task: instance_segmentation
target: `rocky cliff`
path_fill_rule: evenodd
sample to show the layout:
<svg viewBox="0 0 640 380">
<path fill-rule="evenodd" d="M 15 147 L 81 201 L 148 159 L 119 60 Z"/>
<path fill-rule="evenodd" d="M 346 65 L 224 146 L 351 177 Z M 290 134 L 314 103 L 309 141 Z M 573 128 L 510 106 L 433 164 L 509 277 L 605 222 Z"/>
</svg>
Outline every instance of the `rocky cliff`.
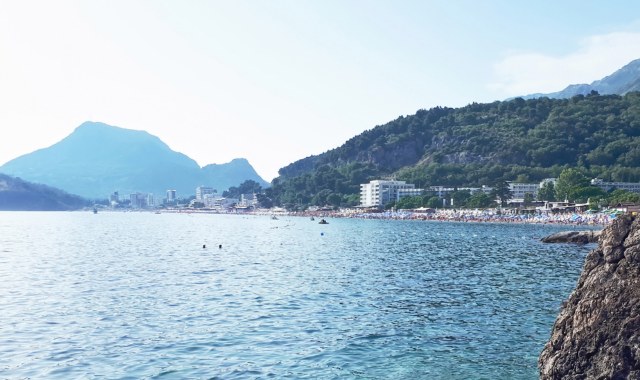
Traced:
<svg viewBox="0 0 640 380">
<path fill-rule="evenodd" d="M 576 288 L 564 305 L 554 325 L 550 339 L 545 346 L 539 358 L 540 379 L 640 379 L 640 218 L 625 215 L 616 220 L 602 232 L 598 247 L 588 254 Z"/>
</svg>

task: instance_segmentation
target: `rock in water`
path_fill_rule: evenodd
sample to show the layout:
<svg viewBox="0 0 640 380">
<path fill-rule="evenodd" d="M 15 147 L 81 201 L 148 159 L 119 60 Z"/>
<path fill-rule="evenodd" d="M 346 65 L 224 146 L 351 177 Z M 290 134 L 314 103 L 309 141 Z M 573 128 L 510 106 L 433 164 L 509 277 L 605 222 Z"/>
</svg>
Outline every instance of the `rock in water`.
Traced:
<svg viewBox="0 0 640 380">
<path fill-rule="evenodd" d="M 600 235 L 602 231 L 563 231 L 551 235 L 541 239 L 542 242 L 547 243 L 574 243 L 578 244 L 597 243 Z"/>
<path fill-rule="evenodd" d="M 576 287 L 564 305 L 553 327 L 551 337 L 543 349 L 538 362 L 541 379 L 640 379 L 640 218 L 628 215 L 619 218 L 603 230 L 598 247 L 589 253 Z"/>
</svg>

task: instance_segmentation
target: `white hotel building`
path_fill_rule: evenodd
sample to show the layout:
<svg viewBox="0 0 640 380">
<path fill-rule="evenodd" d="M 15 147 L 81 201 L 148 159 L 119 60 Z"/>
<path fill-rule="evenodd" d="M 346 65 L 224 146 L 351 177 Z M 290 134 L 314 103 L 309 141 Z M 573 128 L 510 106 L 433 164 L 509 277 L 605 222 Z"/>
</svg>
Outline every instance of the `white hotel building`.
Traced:
<svg viewBox="0 0 640 380">
<path fill-rule="evenodd" d="M 626 190 L 635 193 L 640 193 L 640 183 L 618 182 L 606 182 L 599 178 L 591 179 L 591 185 L 598 187 L 605 191 L 609 191 L 612 189 Z"/>
<path fill-rule="evenodd" d="M 509 187 L 512 194 L 512 200 L 523 201 L 526 195 L 526 194 L 530 194 L 536 200 L 538 192 L 541 187 L 542 183 L 519 183 L 507 181 Z"/>
<path fill-rule="evenodd" d="M 360 206 L 365 207 L 380 207 L 397 200 L 402 196 L 412 195 L 414 194 L 418 195 L 422 193 L 423 189 L 416 189 L 414 184 L 408 184 L 404 181 L 382 180 L 374 180 L 369 183 L 360 185 Z"/>
</svg>

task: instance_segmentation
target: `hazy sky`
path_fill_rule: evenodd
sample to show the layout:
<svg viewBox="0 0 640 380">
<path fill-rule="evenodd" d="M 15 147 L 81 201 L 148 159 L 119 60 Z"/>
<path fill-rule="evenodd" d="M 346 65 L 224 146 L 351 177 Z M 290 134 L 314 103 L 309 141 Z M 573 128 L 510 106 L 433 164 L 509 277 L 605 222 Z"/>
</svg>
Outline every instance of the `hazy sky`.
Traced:
<svg viewBox="0 0 640 380">
<path fill-rule="evenodd" d="M 171 148 L 195 159 L 199 164 L 222 163 L 245 156 L 265 180 L 272 180 L 279 168 L 302 158 L 334 148 L 361 132 L 417 110 L 437 106 L 463 106 L 472 102 L 489 102 L 527 93 L 557 91 L 572 83 L 588 83 L 609 74 L 640 55 L 640 1 L 541 0 L 528 2 L 510 0 L 428 1 L 273 0 L 181 1 L 50 1 L 0 0 L 0 163 L 58 142 L 84 121 L 99 121 L 124 128 L 145 130 L 166 142 Z"/>
</svg>

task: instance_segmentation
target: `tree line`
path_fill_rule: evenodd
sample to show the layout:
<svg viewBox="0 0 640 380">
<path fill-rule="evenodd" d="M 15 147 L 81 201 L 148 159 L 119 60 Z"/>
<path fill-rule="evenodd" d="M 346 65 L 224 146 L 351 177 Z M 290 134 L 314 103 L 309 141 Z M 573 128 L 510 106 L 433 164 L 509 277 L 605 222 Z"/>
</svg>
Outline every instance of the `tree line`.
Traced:
<svg viewBox="0 0 640 380">
<path fill-rule="evenodd" d="M 476 187 L 508 181 L 537 182 L 550 177 L 558 178 L 563 171 L 571 168 L 578 170 L 588 178 L 601 178 L 609 181 L 640 182 L 640 93 L 635 92 L 624 95 L 600 95 L 593 92 L 587 96 L 579 95 L 569 99 L 516 99 L 483 104 L 474 103 L 460 108 L 437 107 L 427 110 L 418 110 L 415 115 L 405 116 L 366 131 L 350 139 L 341 146 L 321 154 L 305 158 L 284 167 L 265 194 L 274 204 L 294 209 L 312 205 L 353 206 L 359 203 L 359 185 L 374 179 L 392 178 L 414 184 L 418 187 L 437 185 L 452 187 Z"/>
<path fill-rule="evenodd" d="M 598 186 L 592 185 L 590 179 L 577 168 L 567 168 L 561 172 L 560 176 L 555 181 L 545 181 L 538 191 L 536 198 L 531 193 L 525 194 L 522 206 L 526 207 L 533 205 L 535 201 L 544 202 L 552 202 L 556 201 L 563 202 L 588 203 L 591 209 L 614 206 L 621 203 L 640 203 L 640 194 L 631 192 L 627 190 L 613 188 L 606 192 Z M 406 197 L 386 205 L 385 208 L 414 209 L 423 207 L 434 208 L 485 208 L 499 206 L 506 206 L 507 202 L 512 199 L 513 195 L 507 182 L 498 182 L 489 194 L 479 191 L 473 194 L 468 190 L 455 190 L 441 198 L 434 191 L 426 191 L 423 195 L 412 197 Z"/>
</svg>

